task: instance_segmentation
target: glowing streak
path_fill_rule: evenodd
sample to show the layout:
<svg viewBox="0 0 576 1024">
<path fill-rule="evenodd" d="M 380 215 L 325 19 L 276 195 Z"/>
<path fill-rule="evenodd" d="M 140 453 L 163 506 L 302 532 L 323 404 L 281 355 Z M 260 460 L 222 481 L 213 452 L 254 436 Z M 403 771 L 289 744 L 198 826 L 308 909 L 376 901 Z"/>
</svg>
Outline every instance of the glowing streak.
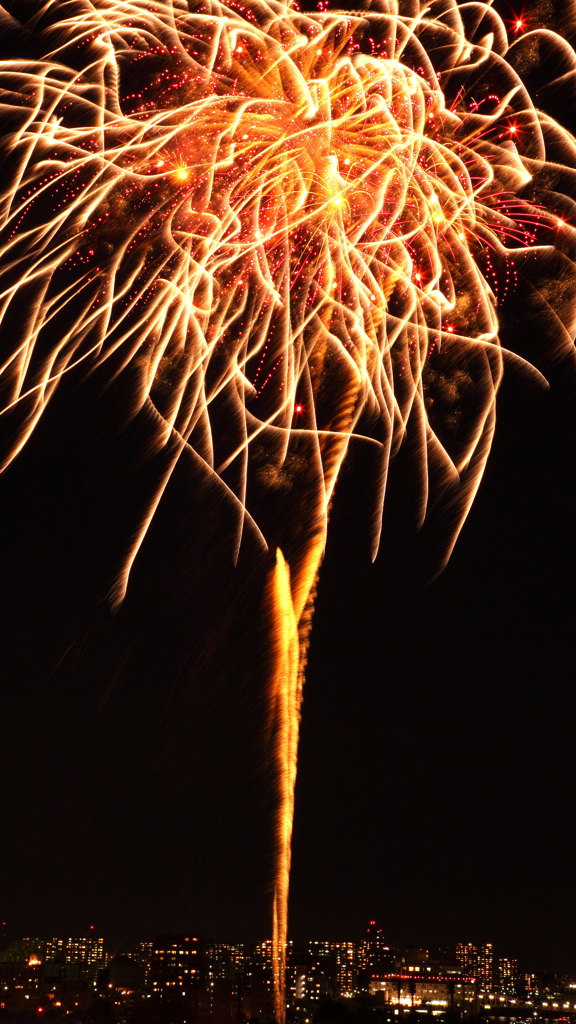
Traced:
<svg viewBox="0 0 576 1024">
<path fill-rule="evenodd" d="M 276 1019 L 282 1019 L 284 1011 L 280 998 L 284 988 L 283 977 L 285 963 L 286 931 L 291 854 L 291 840 L 294 809 L 294 791 L 296 777 L 301 694 L 299 675 L 299 654 L 298 627 L 294 609 L 290 584 L 290 572 L 281 551 L 277 548 L 276 561 L 271 577 L 268 598 L 273 623 L 271 641 L 272 662 L 270 676 L 270 700 L 271 704 L 270 727 L 274 734 L 275 762 L 274 769 L 278 792 L 278 801 L 276 815 L 276 864 L 273 897 L 272 965 L 274 978 L 275 1010 Z"/>
</svg>

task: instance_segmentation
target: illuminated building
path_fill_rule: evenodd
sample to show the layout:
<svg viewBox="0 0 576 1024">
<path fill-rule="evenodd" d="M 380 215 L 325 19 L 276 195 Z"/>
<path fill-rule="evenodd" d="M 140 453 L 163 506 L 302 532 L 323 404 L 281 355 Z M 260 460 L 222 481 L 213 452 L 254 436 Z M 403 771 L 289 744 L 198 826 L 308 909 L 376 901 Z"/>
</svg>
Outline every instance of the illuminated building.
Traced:
<svg viewBox="0 0 576 1024">
<path fill-rule="evenodd" d="M 351 942 L 331 943 L 331 948 L 335 956 L 336 966 L 336 986 L 337 994 L 348 997 L 352 996 L 355 990 L 355 982 L 357 970 L 358 949 L 356 943 Z"/>
<path fill-rule="evenodd" d="M 206 980 L 219 978 L 231 980 L 242 973 L 246 960 L 244 944 L 211 943 L 206 946 L 205 958 L 206 962 Z"/>
<path fill-rule="evenodd" d="M 58 940 L 48 940 L 37 938 L 23 938 L 14 941 L 8 946 L 0 951 L 0 963 L 28 964 L 32 956 L 38 957 L 42 961 L 53 958 L 47 956 L 46 951 L 48 944 Z"/>
<path fill-rule="evenodd" d="M 37 1004 L 42 982 L 42 972 L 40 960 L 32 954 L 28 963 L 4 961 L 0 965 L 0 1009 L 12 1013 L 19 1013 L 35 1009 Z"/>
<path fill-rule="evenodd" d="M 231 1020 L 240 1013 L 243 990 L 243 974 L 246 961 L 244 944 L 212 943 L 206 946 L 205 965 L 205 985 L 203 1002 L 204 1010 L 220 1022 Z"/>
<path fill-rule="evenodd" d="M 437 976 L 415 972 L 409 973 L 398 973 L 372 979 L 369 992 L 373 995 L 382 992 L 385 1004 L 397 1006 L 426 1006 L 440 1008 L 450 1007 L 470 1010 L 475 1000 L 475 979 L 471 977 Z"/>
<path fill-rule="evenodd" d="M 458 943 L 456 947 L 456 958 L 464 970 L 472 973 L 476 973 L 478 964 L 478 950 L 477 946 L 471 943 Z"/>
<path fill-rule="evenodd" d="M 337 994 L 337 956 L 336 951 L 338 944 L 323 940 L 315 941 L 290 943 L 287 953 L 286 986 L 293 1005 L 297 1007 L 306 1004 L 313 1004 L 327 997 L 331 997 Z"/>
<path fill-rule="evenodd" d="M 322 965 L 314 963 L 302 966 L 296 973 L 295 996 L 296 1000 L 303 1000 L 310 1004 L 324 999 L 331 994 L 330 978 L 326 971 L 322 969 Z"/>
<path fill-rule="evenodd" d="M 153 945 L 150 974 L 150 984 L 153 994 L 166 1002 L 182 1002 L 193 1005 L 197 997 L 200 984 L 203 977 L 203 944 L 199 938 L 174 935 L 164 935 L 157 938 Z"/>
<path fill-rule="evenodd" d="M 151 986 L 151 978 L 152 956 L 154 945 L 152 942 L 139 942 L 135 956 L 135 958 L 144 970 L 145 987 L 147 988 Z"/>
<path fill-rule="evenodd" d="M 31 956 L 37 956 L 41 962 L 81 962 L 86 964 L 101 965 L 105 960 L 105 956 L 102 938 L 85 937 L 81 938 L 34 938 L 26 937 L 14 942 L 0 954 L 0 960 L 4 962 L 21 963 L 28 963 Z"/>
<path fill-rule="evenodd" d="M 493 962 L 493 945 L 490 943 L 478 947 L 478 966 L 477 973 L 479 981 L 484 988 L 488 989 L 492 988 L 494 979 Z"/>
<path fill-rule="evenodd" d="M 273 957 L 273 944 L 271 939 L 268 939 L 256 944 L 254 948 L 253 958 L 256 963 L 271 965 Z"/>
<path fill-rule="evenodd" d="M 466 972 L 475 975 L 483 988 L 488 990 L 493 987 L 494 979 L 493 945 L 489 943 L 477 946 L 471 943 L 459 943 L 456 948 L 456 958 Z"/>
<path fill-rule="evenodd" d="M 527 998 L 536 998 L 539 994 L 539 988 L 540 988 L 537 975 L 533 973 L 530 973 L 523 976 L 524 987 Z"/>
<path fill-rule="evenodd" d="M 85 963 L 94 964 L 101 963 L 104 959 L 103 938 L 69 938 L 65 940 L 66 944 L 65 949 L 65 958 L 66 962 L 74 962 L 81 961 Z"/>
<path fill-rule="evenodd" d="M 376 968 L 379 962 L 383 959 L 387 959 L 390 955 L 390 945 L 385 941 L 383 931 L 376 921 L 372 920 L 368 925 L 365 932 L 365 938 L 362 947 L 363 962 L 362 966 L 370 968 Z"/>
<path fill-rule="evenodd" d="M 383 975 L 394 970 L 393 951 L 384 938 L 383 930 L 375 920 L 371 920 L 366 928 L 364 940 L 358 945 L 355 988 L 358 993 L 368 993 L 371 978 L 375 975 Z"/>
<path fill-rule="evenodd" d="M 512 996 L 516 993 L 519 977 L 517 960 L 506 958 L 499 958 L 497 964 L 497 985 L 500 992 L 505 995 Z"/>
<path fill-rule="evenodd" d="M 333 944 L 326 940 L 313 940 L 308 943 L 308 951 L 311 957 L 317 957 L 330 956 L 333 951 Z"/>
</svg>

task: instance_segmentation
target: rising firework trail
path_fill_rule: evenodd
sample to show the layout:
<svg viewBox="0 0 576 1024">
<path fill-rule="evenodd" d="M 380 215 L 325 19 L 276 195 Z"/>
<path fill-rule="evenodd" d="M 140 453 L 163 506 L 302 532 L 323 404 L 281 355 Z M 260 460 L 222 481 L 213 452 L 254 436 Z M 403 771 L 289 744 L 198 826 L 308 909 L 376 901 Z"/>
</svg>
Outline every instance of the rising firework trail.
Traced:
<svg viewBox="0 0 576 1024">
<path fill-rule="evenodd" d="M 404 442 L 418 478 L 417 519 L 421 525 L 432 506 L 445 505 L 453 545 L 481 480 L 494 432 L 496 395 L 506 359 L 522 360 L 499 345 L 498 306 L 534 259 L 563 281 L 563 297 L 574 295 L 576 152 L 575 140 L 533 102 L 521 76 L 542 67 L 571 88 L 576 65 L 574 53 L 561 37 L 517 19 L 507 26 L 488 4 L 450 0 L 378 0 L 359 12 L 305 12 L 276 0 L 74 0 L 5 0 L 0 10 L 1 39 L 14 58 L 1 62 L 2 146 L 0 333 L 4 469 L 22 449 L 63 377 L 98 372 L 110 381 L 125 376 L 128 411 L 147 408 L 154 417 L 165 470 L 139 522 L 110 596 L 113 608 L 122 602 L 135 558 L 174 470 L 185 452 L 225 494 L 235 511 L 235 554 L 247 530 L 258 542 L 268 571 L 267 602 L 271 625 L 269 719 L 277 800 L 273 911 L 273 957 L 277 1021 L 284 1021 L 284 974 L 291 842 L 302 689 L 315 588 L 335 485 L 351 443 L 369 446 L 375 459 L 372 553 L 377 554 L 389 461 Z M 573 303 L 555 302 L 542 314 L 555 321 L 556 355 L 570 349 L 574 326 Z M 263 494 L 274 516 L 258 516 Z"/>
</svg>

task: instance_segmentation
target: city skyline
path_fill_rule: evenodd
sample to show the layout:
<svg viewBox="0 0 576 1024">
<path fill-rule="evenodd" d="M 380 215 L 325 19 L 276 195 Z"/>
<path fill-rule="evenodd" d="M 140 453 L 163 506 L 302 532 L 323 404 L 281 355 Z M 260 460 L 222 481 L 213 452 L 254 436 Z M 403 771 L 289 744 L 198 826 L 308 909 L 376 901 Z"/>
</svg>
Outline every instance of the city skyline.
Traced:
<svg viewBox="0 0 576 1024">
<path fill-rule="evenodd" d="M 0 1017 L 8 1021 L 36 1019 L 40 1013 L 56 1021 L 72 1018 L 82 1024 L 104 1019 L 122 1024 L 166 1021 L 185 1024 L 273 1024 L 277 1019 L 275 944 L 271 938 L 256 944 L 213 942 L 191 934 L 164 934 L 122 950 L 105 950 L 101 938 L 22 939 L 0 949 Z M 415 1013 L 438 1018 L 438 1024 L 453 1024 L 457 1021 L 492 1024 L 498 1017 L 572 1023 L 576 1018 L 576 977 L 533 971 L 526 973 L 516 960 L 496 955 L 492 943 L 480 947 L 465 941 L 448 950 L 400 947 L 385 940 L 383 930 L 375 920 L 370 920 L 360 941 L 303 940 L 288 944 L 285 960 L 283 1013 L 292 1024 L 335 1024 L 354 1021 L 389 1024 L 400 1017 L 415 1020 Z"/>
<path fill-rule="evenodd" d="M 502 950 L 491 942 L 458 941 L 447 946 L 400 944 L 384 934 L 384 930 L 376 920 L 370 920 L 355 938 L 344 938 L 288 939 L 287 954 L 289 958 L 302 952 L 321 957 L 335 955 L 335 982 L 339 994 L 352 994 L 358 972 L 369 968 L 371 978 L 393 971 L 408 976 L 411 972 L 433 971 L 432 964 L 439 968 L 433 973 L 446 973 L 441 966 L 473 978 L 482 986 L 506 988 L 508 981 L 543 975 L 542 965 L 522 964 L 508 949 Z M 0 940 L 0 962 L 36 964 L 57 962 L 64 963 L 106 964 L 111 958 L 119 956 L 149 956 L 169 940 L 197 944 L 190 947 L 204 961 L 217 963 L 221 954 L 228 963 L 241 967 L 250 960 L 271 965 L 274 958 L 272 938 L 252 942 L 243 940 L 225 940 L 190 932 L 185 940 L 177 932 L 115 946 L 100 936 L 92 925 L 85 936 L 68 937 L 58 936 L 13 938 L 5 931 Z M 576 978 L 576 964 L 571 973 Z"/>
<path fill-rule="evenodd" d="M 335 994 L 352 996 L 355 990 L 365 988 L 374 980 L 388 975 L 408 978 L 412 975 L 422 977 L 451 974 L 475 981 L 481 988 L 507 990 L 524 983 L 528 994 L 545 972 L 534 969 L 530 972 L 506 951 L 506 956 L 492 943 L 457 942 L 449 947 L 428 947 L 398 944 L 384 937 L 383 929 L 372 919 L 363 930 L 363 937 L 355 939 L 289 939 L 286 957 L 292 964 L 301 955 L 328 959 L 332 966 Z M 247 963 L 259 963 L 271 969 L 274 956 L 274 946 L 271 938 L 252 943 L 223 941 L 205 937 L 170 933 L 119 948 L 109 946 L 92 928 L 85 936 L 9 939 L 5 936 L 0 947 L 0 963 L 22 963 L 35 968 L 45 963 L 83 963 L 87 968 L 105 965 L 114 958 L 127 956 L 150 965 L 155 956 L 163 960 L 173 948 L 205 980 L 244 970 Z M 571 974 L 576 978 L 576 966 Z"/>
<path fill-rule="evenodd" d="M 215 1 L 216 22 L 200 0 L 133 1 L 146 11 L 136 26 L 127 0 L 79 0 L 71 22 L 43 0 L 0 0 L 4 217 L 0 269 L 7 282 L 0 314 L 3 380 L 10 392 L 0 417 L 6 467 L 0 478 L 0 669 L 3 679 L 2 917 L 13 935 L 82 935 L 90 925 L 119 951 L 143 936 L 199 934 L 274 940 L 277 1004 L 286 936 L 353 934 L 373 914 L 399 946 L 464 946 L 471 964 L 489 973 L 487 945 L 511 960 L 566 975 L 573 969 L 575 717 L 574 544 L 576 207 L 576 2 L 494 0 L 492 5 L 433 4 L 367 0 L 363 17 L 316 0 L 275 7 L 276 0 Z M 265 124 L 249 103 L 266 103 L 279 51 L 290 68 L 277 116 Z M 381 146 L 391 125 L 412 152 L 430 154 L 423 164 Z M 261 46 L 250 82 L 238 22 Z M 213 208 L 235 214 L 203 220 L 200 196 L 210 177 Z M 235 129 L 239 88 L 247 90 L 240 139 L 230 143 L 223 126 Z M 359 247 L 379 245 L 368 292 Z M 195 246 L 209 248 L 210 288 L 191 257 Z M 339 46 L 348 85 L 329 91 Z M 406 66 L 387 50 L 392 26 L 406 48 Z M 122 29 L 94 36 L 93 17 L 113 17 Z M 370 219 L 368 179 L 382 200 Z M 297 80 L 308 98 L 305 110 L 290 91 Z M 223 296 L 221 306 L 202 306 L 207 293 Z M 107 126 L 92 134 L 94 111 Z"/>
</svg>

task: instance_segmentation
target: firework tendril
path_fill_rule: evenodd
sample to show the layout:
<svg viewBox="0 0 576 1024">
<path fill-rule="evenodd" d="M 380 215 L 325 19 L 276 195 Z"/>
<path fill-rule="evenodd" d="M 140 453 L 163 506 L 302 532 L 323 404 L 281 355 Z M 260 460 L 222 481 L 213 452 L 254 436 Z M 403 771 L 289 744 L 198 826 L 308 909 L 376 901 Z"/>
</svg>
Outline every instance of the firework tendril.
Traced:
<svg viewBox="0 0 576 1024">
<path fill-rule="evenodd" d="M 0 63 L 3 147 L 0 237 L 1 407 L 4 426 L 3 469 L 31 436 L 64 374 L 108 368 L 110 380 L 127 373 L 130 408 L 152 410 L 166 467 L 134 536 L 110 599 L 114 607 L 122 601 L 133 562 L 182 452 L 193 452 L 236 510 L 235 553 L 248 529 L 271 561 L 266 595 L 271 616 L 270 725 L 277 792 L 276 851 L 273 892 L 273 961 L 277 1021 L 282 1024 L 290 853 L 302 689 L 315 586 L 335 483 L 351 442 L 372 446 L 375 462 L 372 554 L 377 553 L 389 461 L 403 442 L 408 443 L 418 482 L 416 518 L 421 525 L 431 507 L 444 501 L 452 519 L 447 558 L 479 485 L 494 433 L 496 395 L 506 358 L 521 360 L 500 346 L 497 310 L 527 260 L 554 252 L 562 278 L 573 286 L 576 237 L 573 220 L 576 155 L 574 138 L 536 107 L 518 74 L 536 52 L 553 56 L 559 77 L 574 80 L 575 56 L 566 42 L 548 30 L 530 31 L 511 43 L 501 18 L 485 3 L 448 0 L 380 0 L 363 11 L 306 13 L 276 0 L 220 3 L 215 0 L 83 0 L 11 4 L 5 1 L 0 27 L 21 57 Z M 569 349 L 574 329 L 573 306 L 554 309 L 557 354 Z M 282 513 L 273 530 L 258 520 L 254 493 L 279 494 Z"/>
</svg>

